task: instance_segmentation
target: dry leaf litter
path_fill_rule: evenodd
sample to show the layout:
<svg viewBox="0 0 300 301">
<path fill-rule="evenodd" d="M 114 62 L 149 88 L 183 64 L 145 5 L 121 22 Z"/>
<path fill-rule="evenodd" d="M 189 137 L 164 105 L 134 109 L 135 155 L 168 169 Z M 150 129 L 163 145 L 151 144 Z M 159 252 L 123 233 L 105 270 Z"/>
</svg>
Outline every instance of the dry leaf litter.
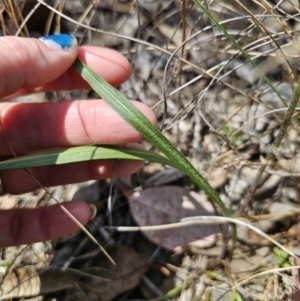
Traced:
<svg viewBox="0 0 300 301">
<path fill-rule="evenodd" d="M 233 300 L 234 296 L 247 300 L 299 300 L 299 273 L 297 269 L 283 270 L 300 264 L 291 257 L 277 258 L 271 242 L 246 228 L 238 227 L 238 242 L 230 261 L 223 235 L 230 235 L 228 226 L 210 225 L 143 233 L 111 231 L 104 227 L 111 223 L 115 226 L 158 225 L 179 222 L 181 218 L 202 215 L 215 215 L 214 210 L 204 193 L 198 190 L 180 171 L 148 162 L 139 173 L 131 177 L 56 187 L 48 190 L 60 201 L 80 198 L 96 206 L 99 213 L 86 227 L 118 264 L 114 268 L 86 236 L 80 232 L 57 241 L 2 249 L 0 264 L 2 299 L 35 300 L 212 300 Z M 61 1 L 47 0 L 47 4 L 58 9 L 71 18 L 93 27 L 146 41 L 152 45 L 146 45 L 81 28 L 63 18 L 58 21 L 62 32 L 74 32 L 80 43 L 111 47 L 123 53 L 133 65 L 133 75 L 120 89 L 129 99 L 136 99 L 153 107 L 164 133 L 191 161 L 214 188 L 231 211 L 237 213 L 241 208 L 246 195 L 278 132 L 285 113 L 284 106 L 262 78 L 224 35 L 191 1 L 168 0 L 152 1 L 88 1 L 71 0 Z M 290 66 L 298 73 L 299 36 L 298 1 L 236 1 L 209 1 L 209 9 L 259 66 L 288 103 L 292 97 Z M 298 215 L 300 199 L 298 126 L 294 121 L 288 128 L 281 144 L 276 153 L 276 161 L 264 172 L 250 203 L 242 212 L 243 217 L 299 256 L 300 228 Z M 1 209 L 50 205 L 55 202 L 40 189 L 36 192 L 18 196 L 1 196 Z M 3 18 L 1 34 L 15 34 L 17 27 L 3 6 L 10 4 L 25 17 L 38 2 L 33 0 L 0 1 L 1 14 Z M 38 37 L 44 34 L 50 10 L 40 4 L 26 24 L 29 36 Z M 14 101 L 47 101 L 93 97 L 92 93 L 73 91 L 56 94 L 51 93 L 19 98 Z M 167 111 L 163 119 L 163 88 L 167 99 Z M 107 209 L 108 196 L 112 203 L 112 217 Z M 182 3 L 185 3 L 185 21 L 182 22 Z M 174 288 L 178 291 L 171 297 L 164 296 Z M 255 22 L 252 15 L 256 16 L 261 25 Z M 53 21 L 50 31 L 56 29 Z M 19 15 L 17 23 L 22 23 Z"/>
</svg>

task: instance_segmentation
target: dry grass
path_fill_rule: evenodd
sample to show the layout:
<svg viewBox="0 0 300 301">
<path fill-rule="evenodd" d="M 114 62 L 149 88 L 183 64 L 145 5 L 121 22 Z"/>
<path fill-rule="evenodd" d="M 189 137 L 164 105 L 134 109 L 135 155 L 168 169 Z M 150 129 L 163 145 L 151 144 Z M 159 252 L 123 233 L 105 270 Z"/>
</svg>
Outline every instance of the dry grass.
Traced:
<svg viewBox="0 0 300 301">
<path fill-rule="evenodd" d="M 257 71 L 248 63 L 237 49 L 192 1 L 165 0 L 161 1 L 77 1 L 73 0 L 43 1 L 32 1 L 3 0 L 0 9 L 1 35 L 39 36 L 54 32 L 68 32 L 74 34 L 80 43 L 116 48 L 132 62 L 133 72 L 131 79 L 120 88 L 131 99 L 137 99 L 153 108 L 159 120 L 162 131 L 192 162 L 220 194 L 228 208 L 270 235 L 298 256 L 299 222 L 298 216 L 300 199 L 299 168 L 299 132 L 298 117 L 299 107 L 295 111 L 292 121 L 275 153 L 275 159 L 268 166 L 247 200 L 247 192 L 255 181 L 257 170 L 263 164 L 282 123 L 286 108 Z M 170 299 L 175 300 L 230 300 L 228 292 L 239 294 L 236 300 L 299 300 L 299 286 L 298 261 L 290 257 L 284 262 L 279 262 L 274 253 L 272 244 L 249 230 L 245 231 L 239 230 L 239 242 L 231 262 L 226 258 L 221 236 L 212 248 L 200 249 L 191 245 L 175 256 L 171 256 L 164 251 L 154 256 L 156 261 L 150 266 L 146 279 L 144 270 L 137 274 L 143 278 L 134 292 L 122 288 L 120 300 L 158 298 L 161 291 L 165 292 L 174 287 L 178 287 L 178 294 Z M 254 61 L 287 103 L 292 99 L 294 88 L 299 79 L 299 3 L 295 1 L 254 1 L 221 0 L 202 2 Z M 104 200 L 98 207 L 100 216 L 90 227 L 95 236 L 105 242 L 105 229 L 100 234 L 95 230 L 108 220 L 105 202 L 109 197 L 114 199 L 114 225 L 131 225 L 132 221 L 123 217 L 129 212 L 123 196 L 139 186 L 172 184 L 194 189 L 193 184 L 179 174 L 173 181 L 163 166 L 147 164 L 140 173 L 129 179 L 114 181 L 104 184 L 98 199 Z M 96 266 L 89 242 L 81 235 L 56 244 L 60 251 L 80 242 L 75 252 L 69 252 L 69 257 L 80 258 L 87 256 L 85 262 L 77 265 L 63 257 L 65 266 L 82 271 L 88 266 L 91 275 L 98 274 L 90 268 Z M 90 287 L 85 284 L 95 279 L 85 279 L 82 275 L 74 281 L 79 283 L 74 290 L 47 296 L 44 300 L 100 300 L 108 300 L 96 289 L 97 285 Z M 114 232 L 113 240 L 130 246 L 149 258 L 156 248 L 136 233 L 124 235 Z M 3 259 L 20 258 L 11 270 L 24 267 L 34 252 L 22 257 L 13 253 L 11 257 L 4 255 L 9 251 L 3 250 Z M 108 188 L 111 182 L 115 185 L 116 194 L 111 194 Z M 78 91 L 67 94 L 69 98 L 78 98 Z M 162 281 L 161 274 L 171 275 Z M 142 246 L 135 246 L 138 238 Z M 33 260 L 31 265 L 36 265 L 38 261 Z M 45 269 L 44 264 L 37 269 Z M 161 176 L 157 182 L 156 174 Z"/>
</svg>

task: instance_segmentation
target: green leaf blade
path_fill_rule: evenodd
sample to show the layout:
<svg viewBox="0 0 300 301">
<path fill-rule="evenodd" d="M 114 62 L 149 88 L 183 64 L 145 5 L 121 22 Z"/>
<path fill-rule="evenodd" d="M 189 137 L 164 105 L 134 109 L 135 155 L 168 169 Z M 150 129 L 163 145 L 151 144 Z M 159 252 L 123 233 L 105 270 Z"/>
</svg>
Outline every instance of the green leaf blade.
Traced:
<svg viewBox="0 0 300 301">
<path fill-rule="evenodd" d="M 49 151 L 22 156 L 0 162 L 0 171 L 15 169 L 49 166 L 52 165 L 58 165 L 95 160 L 108 160 L 113 159 L 134 160 L 156 162 L 166 165 L 176 167 L 170 160 L 158 154 L 151 152 L 139 149 L 121 147 L 107 146 L 81 146 L 79 147 L 74 147 L 66 149 L 62 149 Z"/>
<path fill-rule="evenodd" d="M 215 204 L 217 204 L 226 216 L 231 216 L 231 214 L 217 193 L 192 165 L 174 146 L 132 103 L 121 93 L 111 86 L 91 69 L 85 65 L 77 58 L 73 66 L 82 77 L 82 78 L 86 80 L 92 88 L 97 93 L 125 120 L 139 132 L 151 143 L 165 155 L 176 166 L 192 179 L 209 197 Z"/>
</svg>

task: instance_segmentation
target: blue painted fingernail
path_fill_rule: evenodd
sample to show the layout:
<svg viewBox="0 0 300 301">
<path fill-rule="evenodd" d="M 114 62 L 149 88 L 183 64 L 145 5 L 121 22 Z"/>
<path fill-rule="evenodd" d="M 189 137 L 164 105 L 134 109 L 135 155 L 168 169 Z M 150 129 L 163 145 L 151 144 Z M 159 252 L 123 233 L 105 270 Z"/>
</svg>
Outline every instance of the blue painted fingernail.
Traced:
<svg viewBox="0 0 300 301">
<path fill-rule="evenodd" d="M 50 35 L 42 37 L 38 40 L 40 40 L 50 49 L 55 50 L 59 50 L 70 51 L 76 48 L 77 46 L 77 42 L 75 37 L 67 34 L 59 34 L 55 35 Z"/>
</svg>

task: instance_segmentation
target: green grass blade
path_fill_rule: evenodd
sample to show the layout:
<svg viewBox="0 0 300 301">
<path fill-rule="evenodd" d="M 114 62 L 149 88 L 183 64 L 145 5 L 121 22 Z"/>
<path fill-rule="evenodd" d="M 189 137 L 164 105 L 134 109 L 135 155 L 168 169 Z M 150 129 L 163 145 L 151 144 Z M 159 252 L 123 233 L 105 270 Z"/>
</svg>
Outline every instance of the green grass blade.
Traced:
<svg viewBox="0 0 300 301">
<path fill-rule="evenodd" d="M 258 73 L 264 80 L 269 86 L 271 89 L 278 97 L 284 106 L 287 107 L 288 105 L 284 98 L 282 97 L 268 78 L 264 73 L 255 63 L 251 58 L 238 43 L 227 31 L 214 17 L 200 2 L 199 0 L 193 0 L 194 2 L 207 16 L 225 35 L 242 54 L 244 57 Z"/>
<path fill-rule="evenodd" d="M 220 198 L 218 193 L 212 188 L 206 180 L 193 166 L 173 145 L 131 102 L 121 93 L 110 85 L 92 70 L 77 59 L 73 66 L 78 72 L 89 84 L 118 114 L 138 131 L 150 142 L 166 156 L 176 166 L 194 181 L 208 196 L 213 203 L 219 206 L 219 207 L 226 216 L 232 216 Z M 235 229 L 234 231 L 234 241 L 235 239 Z"/>
<path fill-rule="evenodd" d="M 14 169 L 18 169 L 54 165 L 58 165 L 79 162 L 94 160 L 114 159 L 137 160 L 156 162 L 166 165 L 177 167 L 174 163 L 162 156 L 145 150 L 113 146 L 81 146 L 79 147 L 74 147 L 66 149 L 62 149 L 49 151 L 22 156 L 0 162 L 0 171 Z"/>
</svg>

